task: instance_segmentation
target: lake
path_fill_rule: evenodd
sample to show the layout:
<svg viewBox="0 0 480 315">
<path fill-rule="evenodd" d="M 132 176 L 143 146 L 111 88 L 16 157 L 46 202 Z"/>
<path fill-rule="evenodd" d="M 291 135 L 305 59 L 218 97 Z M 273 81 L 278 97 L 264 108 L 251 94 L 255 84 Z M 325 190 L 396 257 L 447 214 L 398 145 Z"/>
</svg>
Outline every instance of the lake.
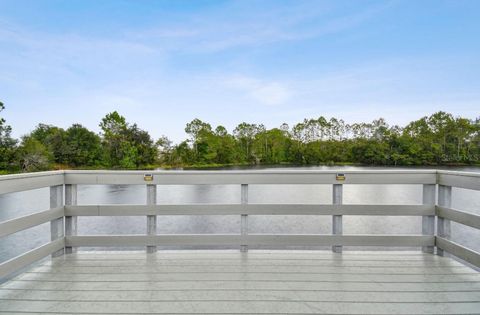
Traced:
<svg viewBox="0 0 480 315">
<path fill-rule="evenodd" d="M 164 185 L 157 187 L 157 204 L 224 203 L 240 203 L 240 185 Z M 332 200 L 332 185 L 249 185 L 249 203 L 293 203 L 330 204 Z M 344 185 L 343 202 L 347 204 L 422 204 L 422 185 Z M 249 216 L 249 233 L 280 234 L 331 234 L 331 216 Z M 240 216 L 160 216 L 157 223 L 159 234 L 210 233 L 237 234 L 240 230 Z M 421 234 L 421 217 L 344 216 L 343 234 Z M 79 205 L 92 204 L 144 204 L 146 199 L 146 186 L 108 185 L 78 185 L 78 201 Z M 146 217 L 79 217 L 78 222 L 78 235 L 99 234 L 146 234 Z M 0 222 L 49 208 L 49 188 L 41 188 L 36 190 L 0 195 Z M 7 260 L 50 241 L 49 222 L 42 225 L 10 235 L 0 240 L 0 262 Z M 480 191 L 452 188 L 452 207 L 471 212 L 480 214 Z M 452 222 L 452 239 L 480 252 L 480 231 Z M 275 167 L 275 169 L 350 170 L 387 169 L 385 168 L 359 167 Z M 448 170 L 480 172 L 480 168 L 470 167 L 455 167 Z M 272 167 L 258 167 L 254 169 L 268 169 Z M 250 167 L 229 169 L 253 169 Z"/>
</svg>

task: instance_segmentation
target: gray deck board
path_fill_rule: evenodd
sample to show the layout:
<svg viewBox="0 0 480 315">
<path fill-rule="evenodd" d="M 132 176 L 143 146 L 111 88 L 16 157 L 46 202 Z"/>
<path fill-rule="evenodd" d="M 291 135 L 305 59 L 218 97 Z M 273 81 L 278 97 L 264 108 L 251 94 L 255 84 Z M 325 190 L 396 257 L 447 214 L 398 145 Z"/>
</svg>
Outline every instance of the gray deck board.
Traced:
<svg viewBox="0 0 480 315">
<path fill-rule="evenodd" d="M 414 252 L 347 252 L 342 254 L 314 251 L 251 251 L 247 253 L 228 251 L 160 251 L 155 254 L 108 252 L 70 254 L 47 261 L 30 269 L 0 286 L 0 314 L 223 314 L 480 314 L 480 273 L 449 258 Z"/>
</svg>

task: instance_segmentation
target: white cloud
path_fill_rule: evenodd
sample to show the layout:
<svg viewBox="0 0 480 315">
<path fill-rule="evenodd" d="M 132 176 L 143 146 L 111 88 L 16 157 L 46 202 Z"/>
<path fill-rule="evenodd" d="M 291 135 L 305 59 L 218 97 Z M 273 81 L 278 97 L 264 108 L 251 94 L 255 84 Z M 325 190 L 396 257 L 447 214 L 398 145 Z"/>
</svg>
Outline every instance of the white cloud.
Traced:
<svg viewBox="0 0 480 315">
<path fill-rule="evenodd" d="M 268 105 L 275 105 L 282 104 L 289 100 L 291 93 L 288 88 L 287 88 L 281 84 L 276 82 L 266 83 L 251 91 L 252 96 L 259 101 L 264 103 Z"/>
<path fill-rule="evenodd" d="M 245 76 L 235 76 L 223 81 L 225 87 L 232 89 L 239 90 L 245 95 L 251 99 L 262 104 L 269 105 L 278 105 L 286 103 L 290 100 L 292 93 L 291 89 L 286 84 L 274 81 L 267 81 Z"/>
</svg>

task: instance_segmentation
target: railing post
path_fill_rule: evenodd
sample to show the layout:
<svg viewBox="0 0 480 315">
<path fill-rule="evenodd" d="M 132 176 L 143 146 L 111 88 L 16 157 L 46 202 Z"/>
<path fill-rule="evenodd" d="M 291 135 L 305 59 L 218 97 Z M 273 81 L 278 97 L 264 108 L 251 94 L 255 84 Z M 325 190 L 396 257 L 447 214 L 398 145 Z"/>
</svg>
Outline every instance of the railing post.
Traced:
<svg viewBox="0 0 480 315">
<path fill-rule="evenodd" d="M 77 184 L 65 184 L 65 205 L 77 205 Z M 77 235 L 77 216 L 65 216 L 65 236 L 73 236 Z M 71 247 L 65 247 L 65 253 L 68 254 L 75 252 L 75 249 Z"/>
<path fill-rule="evenodd" d="M 147 205 L 156 205 L 157 203 L 157 186 L 153 184 L 147 184 Z M 157 216 L 155 215 L 148 215 L 147 218 L 147 235 L 156 235 L 157 233 Z M 156 246 L 147 246 L 146 250 L 148 254 L 149 253 L 154 253 L 158 250 Z"/>
<path fill-rule="evenodd" d="M 451 208 L 451 200 L 452 188 L 451 186 L 439 185 L 438 200 L 438 205 L 444 207 Z M 451 227 L 450 220 L 445 219 L 441 217 L 437 217 L 437 235 L 440 237 L 446 238 L 450 237 L 451 231 Z M 444 256 L 444 250 L 437 247 L 437 255 Z"/>
<path fill-rule="evenodd" d="M 424 184 L 423 187 L 422 203 L 425 205 L 430 205 L 434 206 L 436 198 L 436 184 Z M 422 235 L 434 235 L 435 219 L 435 215 L 430 215 L 428 216 L 422 216 Z M 425 246 L 421 248 L 423 252 L 433 254 L 434 252 L 434 246 Z"/>
<path fill-rule="evenodd" d="M 248 215 L 242 214 L 241 217 L 241 233 L 242 237 L 248 235 Z M 242 184 L 241 187 L 241 204 L 244 205 L 248 204 L 248 184 Z M 247 252 L 248 250 L 248 245 L 241 245 L 240 249 L 242 253 L 243 252 Z"/>
<path fill-rule="evenodd" d="M 52 209 L 57 208 L 63 206 L 63 185 L 59 185 L 55 186 L 50 186 L 50 208 Z M 63 217 L 50 221 L 51 241 L 53 241 L 63 237 L 64 235 L 64 224 Z M 64 249 L 61 249 L 51 254 L 52 258 L 60 256 L 64 254 Z"/>
<path fill-rule="evenodd" d="M 341 205 L 343 202 L 343 185 L 341 184 L 333 184 L 333 191 L 332 200 L 334 205 Z M 342 215 L 333 215 L 332 224 L 332 234 L 335 235 L 342 235 L 343 233 L 342 219 Z M 336 253 L 342 253 L 342 246 L 336 245 L 332 247 L 332 251 Z"/>
</svg>

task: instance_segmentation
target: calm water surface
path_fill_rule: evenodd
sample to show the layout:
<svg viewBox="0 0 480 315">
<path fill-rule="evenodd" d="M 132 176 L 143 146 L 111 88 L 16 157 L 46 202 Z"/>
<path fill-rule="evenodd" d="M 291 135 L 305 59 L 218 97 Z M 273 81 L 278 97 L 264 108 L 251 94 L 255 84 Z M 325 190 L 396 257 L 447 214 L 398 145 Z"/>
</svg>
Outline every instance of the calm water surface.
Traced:
<svg viewBox="0 0 480 315">
<path fill-rule="evenodd" d="M 240 185 L 234 185 L 169 185 L 157 187 L 157 204 L 227 203 L 240 203 Z M 249 185 L 249 203 L 300 203 L 327 204 L 332 202 L 332 185 Z M 344 204 L 370 203 L 375 204 L 422 204 L 422 185 L 344 185 Z M 331 216 L 295 216 L 249 216 L 249 232 L 271 234 L 331 234 Z M 159 233 L 173 234 L 196 233 L 212 233 L 237 234 L 240 230 L 240 216 L 160 216 L 157 223 Z M 421 217 L 385 217 L 363 216 L 344 216 L 344 234 L 421 234 Z M 79 205 L 94 204 L 144 204 L 146 199 L 146 186 L 108 185 L 78 185 L 78 201 Z M 49 188 L 43 188 L 30 191 L 0 195 L 0 222 L 20 216 L 49 209 Z M 104 234 L 146 234 L 146 217 L 79 217 L 78 222 L 79 235 Z M 0 240 L 0 261 L 4 261 L 48 242 L 50 237 L 49 222 L 40 226 L 16 233 Z M 453 188 L 452 207 L 480 214 L 480 191 Z M 480 251 L 480 231 L 452 222 L 452 239 Z M 328 170 L 335 169 L 351 170 L 380 168 L 342 167 L 299 167 L 294 169 Z M 480 168 L 453 168 L 456 170 L 480 172 Z"/>
</svg>

